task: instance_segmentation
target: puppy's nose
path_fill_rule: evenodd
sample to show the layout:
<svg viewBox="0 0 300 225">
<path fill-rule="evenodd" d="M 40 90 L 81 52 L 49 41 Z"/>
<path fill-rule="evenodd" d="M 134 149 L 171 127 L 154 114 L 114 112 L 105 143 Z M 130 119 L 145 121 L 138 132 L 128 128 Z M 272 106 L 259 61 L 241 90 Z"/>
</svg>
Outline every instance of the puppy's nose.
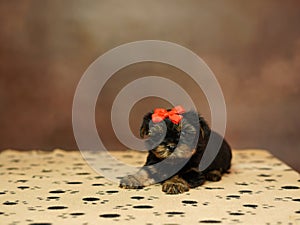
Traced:
<svg viewBox="0 0 300 225">
<path fill-rule="evenodd" d="M 172 151 L 174 151 L 176 148 L 175 144 L 174 146 L 168 146 L 168 148 Z"/>
</svg>

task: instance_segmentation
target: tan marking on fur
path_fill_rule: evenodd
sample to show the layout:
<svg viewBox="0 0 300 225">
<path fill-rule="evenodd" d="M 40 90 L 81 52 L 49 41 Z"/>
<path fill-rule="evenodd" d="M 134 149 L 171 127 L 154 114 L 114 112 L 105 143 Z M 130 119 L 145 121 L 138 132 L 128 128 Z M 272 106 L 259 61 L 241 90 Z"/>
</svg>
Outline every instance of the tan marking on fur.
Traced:
<svg viewBox="0 0 300 225">
<path fill-rule="evenodd" d="M 158 147 L 157 145 L 157 148 L 153 150 L 153 152 L 155 155 L 157 157 L 161 159 L 165 159 L 166 158 L 171 154 L 169 150 L 163 145 L 159 145 Z"/>
<path fill-rule="evenodd" d="M 189 190 L 189 186 L 187 182 L 183 179 L 177 175 L 170 179 L 165 181 L 162 186 L 162 190 L 168 194 L 176 194 L 183 193 Z"/>
</svg>

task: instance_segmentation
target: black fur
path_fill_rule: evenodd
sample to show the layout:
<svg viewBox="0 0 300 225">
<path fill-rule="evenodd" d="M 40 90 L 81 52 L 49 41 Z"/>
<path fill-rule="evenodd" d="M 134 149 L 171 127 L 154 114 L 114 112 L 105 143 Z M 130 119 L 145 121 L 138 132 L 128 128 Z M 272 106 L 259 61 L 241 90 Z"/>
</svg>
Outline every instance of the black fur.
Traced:
<svg viewBox="0 0 300 225">
<path fill-rule="evenodd" d="M 210 165 L 205 170 L 201 171 L 199 169 L 199 165 L 203 155 L 210 136 L 215 134 L 217 138 L 222 138 L 222 137 L 210 129 L 205 119 L 196 113 L 196 112 L 190 111 L 182 114 L 183 118 L 179 124 L 175 124 L 167 118 L 161 123 L 165 123 L 167 127 L 167 131 L 165 136 L 158 146 L 150 150 L 145 165 L 150 166 L 162 161 L 172 156 L 172 166 L 181 158 L 189 158 L 186 164 L 173 176 L 162 183 L 162 190 L 169 194 L 175 194 L 182 193 L 189 190 L 189 188 L 194 188 L 203 184 L 205 180 L 214 181 L 220 181 L 222 174 L 228 172 L 230 168 L 232 155 L 230 146 L 225 139 L 222 139 L 222 144 L 217 155 Z M 155 179 L 155 177 L 164 173 L 164 171 L 151 171 L 142 169 L 143 171 L 136 175 L 125 177 L 121 180 L 120 186 L 126 188 L 141 188 L 148 185 L 150 179 Z M 160 124 L 156 124 L 152 127 L 149 126 L 153 112 L 145 114 L 140 131 L 140 136 L 143 138 L 148 135 L 150 136 L 145 143 L 149 146 L 160 138 L 162 130 Z M 176 148 L 179 149 L 177 155 L 172 154 Z M 178 144 L 179 138 L 181 138 L 181 145 Z M 197 130 L 195 124 L 199 125 Z"/>
</svg>

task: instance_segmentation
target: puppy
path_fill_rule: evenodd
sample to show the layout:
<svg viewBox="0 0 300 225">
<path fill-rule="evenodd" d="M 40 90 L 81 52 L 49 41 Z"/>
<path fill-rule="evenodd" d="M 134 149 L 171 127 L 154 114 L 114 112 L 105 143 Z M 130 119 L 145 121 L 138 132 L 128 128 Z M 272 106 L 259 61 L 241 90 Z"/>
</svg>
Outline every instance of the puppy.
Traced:
<svg viewBox="0 0 300 225">
<path fill-rule="evenodd" d="M 230 146 L 222 137 L 210 129 L 205 120 L 197 113 L 193 111 L 186 112 L 180 105 L 172 109 L 156 109 L 152 112 L 147 113 L 144 117 L 140 130 L 140 135 L 142 138 L 149 137 L 146 141 L 147 149 L 151 149 L 148 153 L 147 159 L 145 165 L 137 174 L 124 177 L 120 183 L 120 187 L 130 189 L 138 189 L 158 182 L 162 183 L 162 191 L 168 194 L 177 194 L 185 192 L 192 188 L 202 185 L 206 180 L 211 181 L 219 181 L 224 173 L 228 172 L 230 168 L 232 155 Z M 200 163 L 211 135 L 219 138 L 221 145 L 216 157 L 212 161 L 203 171 L 198 170 L 201 166 Z M 164 166 L 157 166 L 160 162 Z"/>
</svg>

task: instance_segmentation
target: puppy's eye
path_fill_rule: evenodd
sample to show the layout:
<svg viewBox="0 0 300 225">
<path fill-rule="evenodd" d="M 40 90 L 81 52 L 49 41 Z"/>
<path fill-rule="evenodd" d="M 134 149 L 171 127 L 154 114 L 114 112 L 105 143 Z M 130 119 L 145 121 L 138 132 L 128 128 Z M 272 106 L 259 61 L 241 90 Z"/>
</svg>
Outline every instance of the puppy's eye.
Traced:
<svg viewBox="0 0 300 225">
<path fill-rule="evenodd" d="M 181 132 L 181 125 L 177 126 L 175 126 L 175 129 L 179 132 Z"/>
</svg>

